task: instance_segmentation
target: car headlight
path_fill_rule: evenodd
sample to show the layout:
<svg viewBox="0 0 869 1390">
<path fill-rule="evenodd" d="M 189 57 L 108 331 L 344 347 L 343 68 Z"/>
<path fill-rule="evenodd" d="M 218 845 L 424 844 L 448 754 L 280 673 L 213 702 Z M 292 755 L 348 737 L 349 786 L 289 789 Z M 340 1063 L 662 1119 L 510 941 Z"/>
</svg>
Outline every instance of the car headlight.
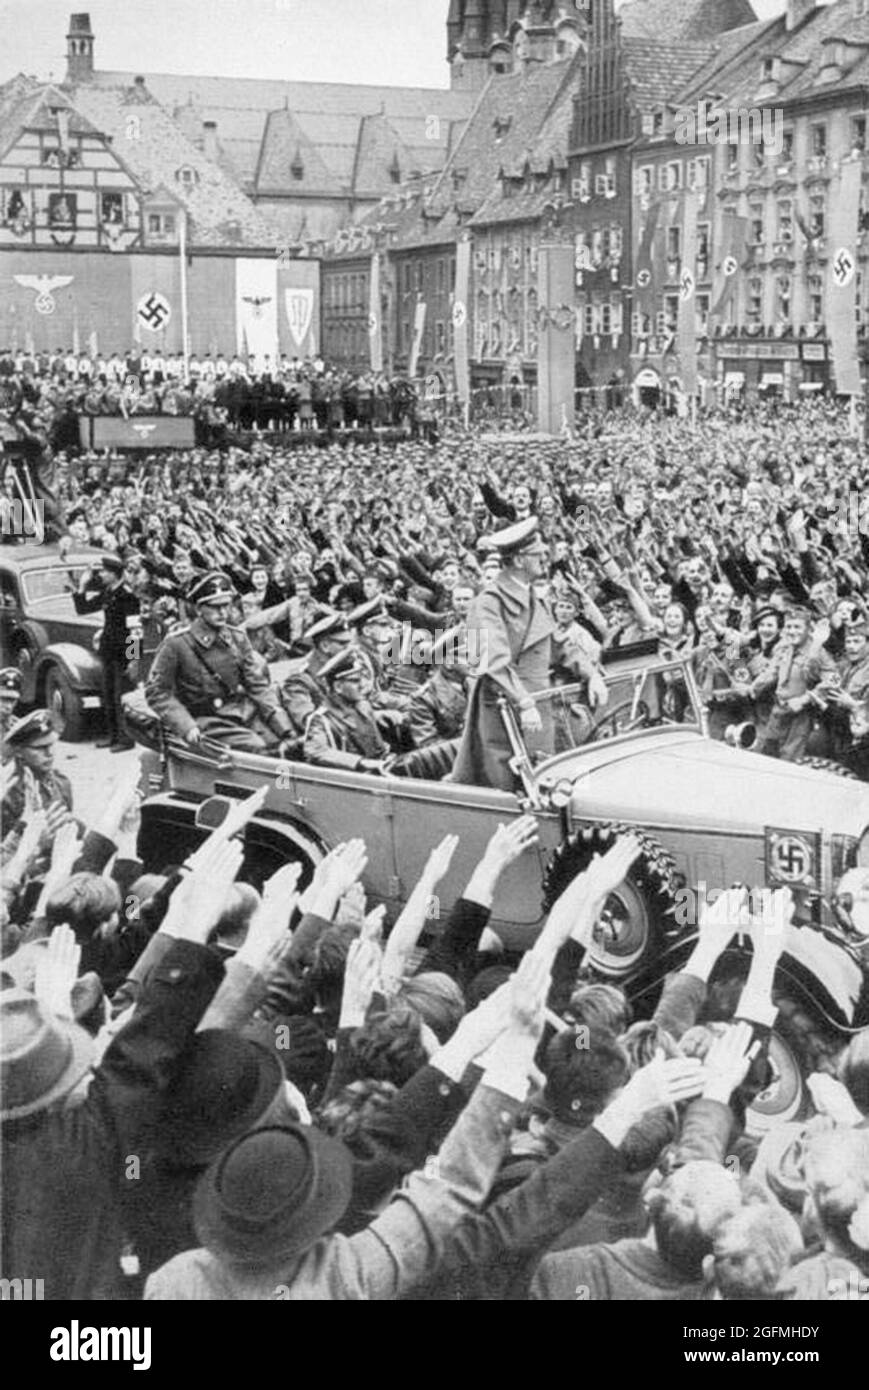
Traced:
<svg viewBox="0 0 869 1390">
<path fill-rule="evenodd" d="M 860 839 L 858 845 L 856 857 L 856 864 L 860 867 L 869 867 L 869 827 L 868 825 Z"/>
</svg>

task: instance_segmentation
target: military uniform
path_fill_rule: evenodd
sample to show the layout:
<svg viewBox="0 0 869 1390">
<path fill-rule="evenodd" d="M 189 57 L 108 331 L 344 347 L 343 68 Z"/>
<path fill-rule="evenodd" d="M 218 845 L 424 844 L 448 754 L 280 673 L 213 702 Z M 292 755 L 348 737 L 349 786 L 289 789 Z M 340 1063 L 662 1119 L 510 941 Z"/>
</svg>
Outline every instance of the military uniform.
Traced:
<svg viewBox="0 0 869 1390">
<path fill-rule="evenodd" d="M 99 646 L 101 662 L 101 697 L 109 744 L 116 748 L 131 747 L 132 743 L 126 733 L 121 698 L 127 686 L 127 668 L 132 658 L 130 648 L 131 628 L 135 625 L 139 612 L 139 601 L 129 588 L 122 583 L 110 588 L 106 586 L 74 593 L 72 597 L 76 612 L 82 614 L 103 611 L 103 625 Z M 122 574 L 123 564 L 119 556 L 106 554 L 101 561 L 103 568 L 116 575 Z"/>
<path fill-rule="evenodd" d="M 480 594 L 472 605 L 467 619 L 468 632 L 479 631 L 483 658 L 472 687 L 466 723 L 451 780 L 513 791 L 516 782 L 509 765 L 512 755 L 497 698 L 503 695 L 516 707 L 527 706 L 530 696 L 550 688 L 550 674 L 557 631 L 548 603 L 508 571 L 503 571 Z M 537 706 L 543 726 L 540 732 L 523 736 L 529 755 L 548 756 L 555 751 L 555 725 L 551 707 L 545 701 Z M 564 644 L 557 652 L 558 663 L 578 679 L 589 679 L 594 673 L 594 667 L 580 647 Z M 530 526 L 524 521 L 503 536 Z"/>
<path fill-rule="evenodd" d="M 826 652 L 816 650 L 810 633 L 798 648 L 784 640 L 780 641 L 766 670 L 752 685 L 753 696 L 774 690 L 774 705 L 764 733 L 758 744 L 758 751 L 780 756 L 784 760 L 795 761 L 804 755 L 814 722 L 814 714 L 811 706 L 798 711 L 789 709 L 788 701 L 802 698 L 818 685 L 823 675 L 835 670 L 833 661 Z"/>
<path fill-rule="evenodd" d="M 167 636 L 156 654 L 146 687 L 147 701 L 170 733 L 184 739 L 195 724 L 205 735 L 242 751 L 261 752 L 268 744 L 256 726 L 271 734 L 274 741 L 292 735 L 291 725 L 270 684 L 268 673 L 242 630 L 227 625 L 215 633 L 198 617 L 192 624 Z"/>
<path fill-rule="evenodd" d="M 366 701 L 351 707 L 331 694 L 309 719 L 304 740 L 304 755 L 306 760 L 317 765 L 357 770 L 361 759 L 384 759 L 390 752 L 380 733 L 370 707 Z"/>
<path fill-rule="evenodd" d="M 854 660 L 844 655 L 837 664 L 840 677 L 840 689 L 861 703 L 860 709 L 854 711 L 837 709 L 834 716 L 832 756 L 847 765 L 864 780 L 869 780 L 869 651 Z"/>
<path fill-rule="evenodd" d="M 452 680 L 441 667 L 436 667 L 426 682 L 412 697 L 409 708 L 410 730 L 414 747 L 418 749 L 446 740 L 458 739 L 464 726 L 468 701 L 467 684 L 466 680 Z"/>
<path fill-rule="evenodd" d="M 28 771 L 33 778 L 42 809 L 46 810 L 54 804 L 59 803 L 71 812 L 73 803 L 71 783 L 65 775 L 53 769 L 42 772 L 24 762 L 22 754 L 25 749 L 51 746 L 58 740 L 48 710 L 38 709 L 15 722 L 7 731 L 4 746 L 4 753 L 13 760 L 17 781 L 9 790 L 0 805 L 0 822 L 5 836 L 18 829 L 25 809 L 25 776 Z M 50 858 L 50 849 L 45 849 L 31 865 L 30 876 L 36 879 L 47 870 Z M 15 846 L 7 842 L 4 848 L 4 858 Z M 16 844 L 18 837 L 12 837 Z"/>
</svg>

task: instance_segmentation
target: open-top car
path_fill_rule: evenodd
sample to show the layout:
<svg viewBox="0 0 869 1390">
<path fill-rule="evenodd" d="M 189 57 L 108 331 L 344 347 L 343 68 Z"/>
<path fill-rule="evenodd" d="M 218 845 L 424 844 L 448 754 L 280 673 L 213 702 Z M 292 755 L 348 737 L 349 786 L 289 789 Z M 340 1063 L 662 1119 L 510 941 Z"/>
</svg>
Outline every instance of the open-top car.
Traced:
<svg viewBox="0 0 869 1390">
<path fill-rule="evenodd" d="M 94 645 L 101 618 L 99 614 L 77 615 L 70 590 L 76 588 L 85 570 L 100 563 L 100 551 L 70 553 L 62 558 L 56 545 L 34 543 L 0 549 L 0 664 L 18 666 L 22 677 L 22 704 L 48 707 L 61 739 L 80 740 L 86 729 L 86 711 L 100 706 L 101 666 Z"/>
<path fill-rule="evenodd" d="M 446 832 L 459 835 L 459 846 L 429 922 L 433 931 L 449 912 L 498 823 L 530 810 L 538 821 L 539 848 L 511 867 L 499 885 L 491 922 L 509 950 L 522 950 L 532 942 L 554 897 L 621 829 L 640 831 L 644 852 L 601 916 L 587 964 L 590 971 L 624 986 L 641 1014 L 651 1012 L 666 973 L 680 965 L 694 941 L 700 908 L 709 895 L 740 882 L 751 888 L 787 886 L 797 899 L 796 929 L 779 971 L 779 1020 L 771 1054 L 777 1082 L 755 1105 L 755 1121 L 799 1113 L 806 1103 L 805 1070 L 827 1065 L 848 1034 L 869 1024 L 869 941 L 832 909 L 835 886 L 848 867 L 869 866 L 869 788 L 837 770 L 792 765 L 710 739 L 690 664 L 649 655 L 634 668 L 624 663 L 608 675 L 609 706 L 591 720 L 578 687 L 559 687 L 536 698 L 553 704 L 557 752 L 540 762 L 531 761 L 511 709 L 502 707 L 520 789 L 514 793 L 451 782 L 350 772 L 228 750 L 206 740 L 193 748 L 171 740 L 154 745 L 146 762 L 141 853 L 148 868 L 181 860 L 205 835 L 197 813 L 211 797 L 242 798 L 266 783 L 269 796 L 246 831 L 246 874 L 255 885 L 290 857 L 313 866 L 332 845 L 361 833 L 369 850 L 368 897 L 397 915 L 417 880 L 431 848 Z M 747 955 L 735 946 L 716 985 L 724 1012 L 734 984 L 747 970 Z"/>
</svg>

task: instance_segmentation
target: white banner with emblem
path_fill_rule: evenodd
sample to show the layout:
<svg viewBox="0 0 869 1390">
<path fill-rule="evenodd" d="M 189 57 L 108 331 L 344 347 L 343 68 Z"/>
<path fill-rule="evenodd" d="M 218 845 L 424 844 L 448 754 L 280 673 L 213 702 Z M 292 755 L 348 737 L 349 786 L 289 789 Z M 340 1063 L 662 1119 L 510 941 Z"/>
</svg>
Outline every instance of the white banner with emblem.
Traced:
<svg viewBox="0 0 869 1390">
<path fill-rule="evenodd" d="M 236 350 L 241 355 L 254 355 L 259 366 L 266 354 L 274 361 L 278 351 L 277 303 L 277 263 L 271 258 L 240 258 L 235 261 L 236 275 Z"/>
</svg>

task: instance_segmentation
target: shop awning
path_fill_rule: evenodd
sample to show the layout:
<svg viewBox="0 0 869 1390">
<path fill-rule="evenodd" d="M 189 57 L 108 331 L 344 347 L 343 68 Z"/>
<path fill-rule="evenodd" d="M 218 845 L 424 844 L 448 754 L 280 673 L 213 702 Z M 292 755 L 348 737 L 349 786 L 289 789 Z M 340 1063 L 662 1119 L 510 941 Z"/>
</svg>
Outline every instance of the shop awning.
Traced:
<svg viewBox="0 0 869 1390">
<path fill-rule="evenodd" d="M 761 388 L 776 386 L 782 386 L 784 383 L 783 373 L 764 373 L 760 381 Z"/>
<path fill-rule="evenodd" d="M 734 371 L 730 371 L 725 374 L 724 381 L 725 388 L 740 388 L 744 385 L 745 377 L 744 372 Z"/>
<path fill-rule="evenodd" d="M 798 390 L 806 392 L 813 392 L 823 390 L 823 383 L 811 381 L 800 383 Z"/>
</svg>

